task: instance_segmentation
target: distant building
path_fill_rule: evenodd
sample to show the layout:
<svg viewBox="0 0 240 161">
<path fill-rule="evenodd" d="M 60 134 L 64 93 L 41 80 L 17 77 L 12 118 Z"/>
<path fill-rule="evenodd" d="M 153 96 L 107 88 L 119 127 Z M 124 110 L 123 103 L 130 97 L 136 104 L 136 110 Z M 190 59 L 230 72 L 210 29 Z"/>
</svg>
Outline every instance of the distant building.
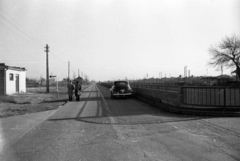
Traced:
<svg viewBox="0 0 240 161">
<path fill-rule="evenodd" d="M 210 77 L 202 77 L 203 81 L 204 79 L 204 84 L 207 85 L 211 85 L 209 86 L 215 85 L 219 86 L 226 85 L 228 85 L 226 84 L 230 81 L 233 81 L 233 78 L 229 77 L 231 76 L 225 75 L 219 75 L 221 76 L 214 77 L 208 76 Z"/>
<path fill-rule="evenodd" d="M 26 69 L 24 68 L 18 67 L 14 67 L 8 66 L 3 63 L 0 63 L 0 95 L 10 95 L 15 93 L 19 93 L 26 92 Z"/>
<path fill-rule="evenodd" d="M 240 78 L 237 74 L 237 70 L 236 70 L 232 72 L 232 74 L 235 73 L 236 75 L 236 76 L 235 80 L 239 82 L 240 80 Z"/>
<path fill-rule="evenodd" d="M 218 80 L 217 81 L 218 85 L 228 85 L 230 81 L 231 83 L 234 79 L 231 77 L 227 75 L 220 75 L 219 77 L 218 75 Z"/>
<path fill-rule="evenodd" d="M 77 81 L 82 84 L 83 82 L 83 78 L 79 76 L 78 78 L 77 76 L 77 78 L 73 80 L 74 85 L 76 82 Z"/>
<path fill-rule="evenodd" d="M 203 84 L 206 85 L 211 85 L 209 86 L 213 85 L 216 85 L 217 83 L 218 77 L 215 77 L 210 76 L 206 77 L 202 77 L 203 80 Z"/>
</svg>

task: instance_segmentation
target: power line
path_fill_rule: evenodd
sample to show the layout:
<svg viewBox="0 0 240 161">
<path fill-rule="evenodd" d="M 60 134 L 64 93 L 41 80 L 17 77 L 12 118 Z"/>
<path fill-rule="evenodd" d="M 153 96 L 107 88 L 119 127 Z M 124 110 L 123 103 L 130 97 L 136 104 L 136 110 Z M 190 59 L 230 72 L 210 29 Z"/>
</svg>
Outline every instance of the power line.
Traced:
<svg viewBox="0 0 240 161">
<path fill-rule="evenodd" d="M 2 24 L 9 30 L 10 30 L 11 33 L 13 33 L 22 39 L 26 41 L 25 42 L 31 43 L 31 41 L 30 41 L 24 37 L 20 35 L 18 34 L 20 33 L 18 33 L 12 29 L 7 26 L 3 23 L 0 22 Z M 39 52 L 39 50 L 36 46 L 30 45 L 30 46 Z"/>
<path fill-rule="evenodd" d="M 13 18 L 6 12 L 1 8 L 0 8 L 7 16 L 8 14 L 8 18 L 9 17 L 18 25 L 16 25 L 6 18 L 4 16 L 0 15 L 2 18 L 13 26 L 23 34 L 30 39 L 37 45 L 42 48 L 41 41 L 39 40 L 34 36 L 28 33 L 28 31 L 23 27 Z M 67 62 L 63 60 L 56 55 L 52 52 L 49 53 L 54 56 L 60 60 L 64 62 Z M 23 29 L 21 29 L 17 26 L 19 26 Z M 24 30 L 26 31 L 23 31 Z"/>
<path fill-rule="evenodd" d="M 2 13 L 3 12 L 9 17 L 19 26 L 24 30 L 27 32 L 29 32 L 22 26 L 12 17 L 5 11 L 1 8 L 0 9 L 1 11 L 2 9 Z M 31 36 L 40 43 L 42 44 L 43 43 L 34 36 L 35 35 L 30 34 L 30 36 Z"/>
<path fill-rule="evenodd" d="M 65 63 L 66 61 L 67 63 L 67 60 L 63 60 L 56 55 L 51 52 L 48 52 L 60 60 Z"/>
<path fill-rule="evenodd" d="M 26 33 L 20 29 L 14 24 L 3 16 L 1 15 L 0 15 L 2 18 L 12 25 L 17 29 L 23 34 L 37 44 L 37 45 L 42 46 L 38 44 L 40 43 L 37 42 Z"/>
<path fill-rule="evenodd" d="M 31 40 L 25 38 L 25 37 L 22 36 L 18 33 L 6 25 L 4 23 L 0 22 L 2 24 L 9 30 L 12 32 L 10 33 L 14 33 L 14 34 L 19 36 L 21 38 L 29 43 L 32 43 L 32 41 L 29 41 Z M 56 55 L 51 52 L 51 54 L 60 60 L 64 62 L 67 62 L 63 60 Z M 34 46 L 30 45 L 30 46 L 39 52 L 39 50 L 40 49 L 36 48 L 40 46 Z"/>
<path fill-rule="evenodd" d="M 29 41 L 31 40 L 25 38 L 25 37 L 22 36 L 11 28 L 6 25 L 2 22 L 0 22 L 1 23 L 9 30 L 16 35 L 17 35 L 21 38 L 29 43 L 32 43 L 32 41 Z M 53 53 L 51 51 L 51 54 L 60 60 L 64 62 L 67 62 L 63 60 Z M 40 50 L 36 48 L 40 46 L 35 46 L 35 47 L 31 45 L 29 46 L 33 47 L 33 48 L 38 51 Z M 34 45 L 36 45 L 35 43 Z"/>
</svg>

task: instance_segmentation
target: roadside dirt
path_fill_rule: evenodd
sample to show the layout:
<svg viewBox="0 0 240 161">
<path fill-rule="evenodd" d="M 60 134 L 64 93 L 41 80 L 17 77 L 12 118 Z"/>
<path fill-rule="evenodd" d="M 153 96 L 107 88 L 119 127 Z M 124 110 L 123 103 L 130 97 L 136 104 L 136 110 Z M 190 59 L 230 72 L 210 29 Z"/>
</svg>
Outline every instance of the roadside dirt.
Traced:
<svg viewBox="0 0 240 161">
<path fill-rule="evenodd" d="M 68 98 L 67 93 L 67 89 L 64 87 L 60 87 L 59 90 L 59 98 L 57 98 L 57 92 L 55 87 L 50 87 L 50 93 L 46 93 L 46 88 L 44 87 L 40 87 L 36 88 L 28 88 L 26 93 L 15 94 L 10 96 L 1 96 L 0 99 L 0 118 L 26 114 L 49 110 L 53 110 L 63 105 L 67 102 Z"/>
</svg>

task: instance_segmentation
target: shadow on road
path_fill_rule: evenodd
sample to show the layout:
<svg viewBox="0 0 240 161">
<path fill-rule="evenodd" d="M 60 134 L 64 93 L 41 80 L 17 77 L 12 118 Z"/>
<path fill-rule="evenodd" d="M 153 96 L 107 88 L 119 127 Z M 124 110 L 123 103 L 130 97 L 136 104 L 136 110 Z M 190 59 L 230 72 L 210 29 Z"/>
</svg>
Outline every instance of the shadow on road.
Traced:
<svg viewBox="0 0 240 161">
<path fill-rule="evenodd" d="M 80 101 L 101 101 L 101 98 L 99 97 L 95 97 L 81 98 L 80 96 Z"/>
<path fill-rule="evenodd" d="M 97 92 L 99 91 L 94 91 L 86 90 L 84 91 L 80 91 L 83 93 L 88 93 Z"/>
<path fill-rule="evenodd" d="M 83 103 L 76 116 L 77 117 L 49 119 L 49 121 L 55 121 L 72 120 L 79 121 L 87 123 L 99 124 L 110 125 L 116 124 L 117 125 L 124 125 L 147 124 L 158 124 L 176 122 L 181 122 L 195 120 L 205 119 L 207 117 L 200 117 L 189 115 L 185 115 L 169 113 L 161 110 L 156 107 L 149 105 L 132 98 L 132 99 L 119 98 L 113 100 L 109 97 L 104 97 L 105 101 L 107 101 L 107 105 L 100 96 L 100 94 L 96 91 L 89 91 L 86 97 L 80 99 Z M 94 115 L 83 115 L 84 109 L 92 107 L 87 107 L 87 103 L 90 101 L 97 101 L 97 107 Z M 96 93 L 98 95 L 95 97 L 90 97 L 92 93 Z M 114 119 L 114 121 L 111 121 L 110 117 Z"/>
</svg>

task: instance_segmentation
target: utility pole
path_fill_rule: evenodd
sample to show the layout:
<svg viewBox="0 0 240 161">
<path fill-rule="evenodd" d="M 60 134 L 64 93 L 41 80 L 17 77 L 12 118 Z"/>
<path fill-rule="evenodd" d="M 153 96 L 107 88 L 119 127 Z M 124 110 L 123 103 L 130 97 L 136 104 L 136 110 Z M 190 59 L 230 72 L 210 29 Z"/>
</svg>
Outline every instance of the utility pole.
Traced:
<svg viewBox="0 0 240 161">
<path fill-rule="evenodd" d="M 46 93 L 49 93 L 49 68 L 48 57 L 49 47 L 47 43 L 46 45 L 45 49 L 46 47 L 45 53 L 46 51 Z"/>
<path fill-rule="evenodd" d="M 191 82 L 190 78 L 191 80 L 190 74 L 190 70 L 188 70 L 188 82 Z"/>
<path fill-rule="evenodd" d="M 221 65 L 221 75 L 223 75 L 223 65 Z"/>
<path fill-rule="evenodd" d="M 160 83 L 160 71 L 159 73 L 159 85 Z"/>
<path fill-rule="evenodd" d="M 187 66 L 185 66 L 184 69 L 184 74 L 185 80 L 187 83 Z"/>
<path fill-rule="evenodd" d="M 77 79 L 76 78 L 75 72 L 73 72 L 73 80 Z"/>
<path fill-rule="evenodd" d="M 160 72 L 161 74 L 161 78 L 160 79 L 162 84 L 162 72 Z"/>
<path fill-rule="evenodd" d="M 70 80 L 70 61 L 68 61 L 68 83 Z"/>
</svg>

